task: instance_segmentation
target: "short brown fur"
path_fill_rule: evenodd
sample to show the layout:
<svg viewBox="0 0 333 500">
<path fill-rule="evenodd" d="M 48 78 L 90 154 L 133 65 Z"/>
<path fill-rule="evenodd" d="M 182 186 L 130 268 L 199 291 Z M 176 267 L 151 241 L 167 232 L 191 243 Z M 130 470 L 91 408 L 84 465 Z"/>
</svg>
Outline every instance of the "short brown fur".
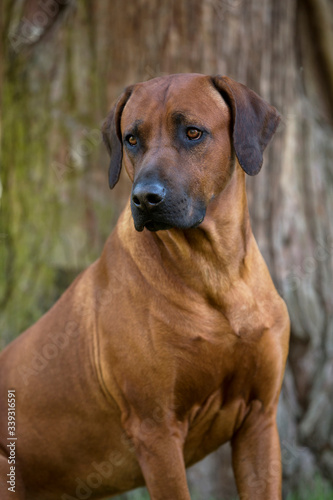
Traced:
<svg viewBox="0 0 333 500">
<path fill-rule="evenodd" d="M 99 259 L 80 275 L 49 312 L 5 349 L 0 358 L 1 401 L 7 400 L 7 389 L 15 389 L 17 397 L 17 433 L 16 500 L 48 500 L 76 498 L 80 491 L 90 491 L 89 498 L 100 498 L 119 493 L 146 483 L 152 500 L 190 500 L 184 468 L 231 440 L 236 483 L 241 499 L 276 500 L 281 498 L 281 465 L 276 413 L 288 349 L 289 321 L 285 304 L 276 291 L 251 231 L 245 191 L 245 171 L 253 176 L 260 170 L 263 151 L 275 130 L 279 119 L 276 110 L 247 88 L 225 77 L 208 77 L 201 75 L 172 75 L 133 86 L 123 94 L 105 123 L 104 138 L 111 154 L 110 185 L 114 186 L 118 179 L 122 162 L 134 184 L 158 174 L 170 194 L 170 202 L 163 215 L 176 226 L 166 230 L 150 231 L 139 220 L 136 232 L 129 202 Z M 178 138 L 175 117 L 179 112 L 207 129 L 205 139 L 198 145 L 182 146 L 183 137 Z M 3 407 L 1 417 L 1 499 L 14 498 L 3 480 L 8 472 L 6 411 Z M 140 132 L 142 148 L 134 154 L 122 142 L 135 121 Z M 204 221 L 194 220 L 197 200 L 205 211 Z"/>
</svg>

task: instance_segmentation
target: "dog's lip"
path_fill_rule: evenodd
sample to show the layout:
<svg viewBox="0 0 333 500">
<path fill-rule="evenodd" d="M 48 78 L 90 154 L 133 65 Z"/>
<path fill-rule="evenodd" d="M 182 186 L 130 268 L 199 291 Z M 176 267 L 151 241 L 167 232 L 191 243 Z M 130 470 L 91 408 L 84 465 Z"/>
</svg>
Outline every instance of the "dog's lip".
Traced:
<svg viewBox="0 0 333 500">
<path fill-rule="evenodd" d="M 145 228 L 149 230 L 150 231 L 155 232 L 159 230 L 167 229 L 171 229 L 173 226 L 170 224 L 164 223 L 150 219 L 148 220 L 138 222 L 140 223 L 135 223 L 135 228 L 138 232 L 142 232 Z"/>
<path fill-rule="evenodd" d="M 197 228 L 203 221 L 205 216 L 204 214 L 192 227 L 191 225 L 191 229 Z"/>
<path fill-rule="evenodd" d="M 139 224 L 134 221 L 135 228 L 138 232 L 142 232 L 145 226 L 145 223 L 139 223 Z"/>
<path fill-rule="evenodd" d="M 159 230 L 165 230 L 170 229 L 175 226 L 172 226 L 171 224 L 159 222 L 155 222 L 152 220 L 150 220 L 145 223 L 145 227 L 150 231 L 155 232 Z"/>
<path fill-rule="evenodd" d="M 161 230 L 166 230 L 171 229 L 176 227 L 178 226 L 174 225 L 160 221 L 155 221 L 151 219 L 144 221 L 135 224 L 135 228 L 138 232 L 142 232 L 145 228 L 151 232 L 155 232 Z M 200 219 L 191 226 L 183 229 L 194 229 L 196 228 L 203 222 L 205 215 L 203 215 Z M 180 229 L 182 229 L 181 226 Z"/>
<path fill-rule="evenodd" d="M 156 231 L 155 224 L 152 220 L 150 220 L 146 222 L 144 226 L 145 227 L 149 230 L 152 231 Z"/>
</svg>

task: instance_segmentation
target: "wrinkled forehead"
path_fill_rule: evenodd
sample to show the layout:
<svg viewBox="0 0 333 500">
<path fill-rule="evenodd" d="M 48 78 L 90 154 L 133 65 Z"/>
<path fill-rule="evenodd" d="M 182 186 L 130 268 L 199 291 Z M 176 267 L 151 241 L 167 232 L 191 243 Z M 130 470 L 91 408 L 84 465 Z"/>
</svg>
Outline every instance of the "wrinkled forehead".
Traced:
<svg viewBox="0 0 333 500">
<path fill-rule="evenodd" d="M 188 74 L 181 74 L 157 78 L 146 82 L 135 85 L 131 96 L 124 108 L 121 121 L 121 128 L 123 131 L 127 129 L 134 123 L 139 121 L 152 123 L 163 120 L 167 121 L 180 115 L 189 122 L 193 122 L 193 125 L 201 123 L 209 127 L 214 127 L 218 123 L 221 127 L 221 122 L 228 120 L 229 114 L 228 107 L 223 99 L 212 83 L 210 77 L 204 75 Z"/>
</svg>

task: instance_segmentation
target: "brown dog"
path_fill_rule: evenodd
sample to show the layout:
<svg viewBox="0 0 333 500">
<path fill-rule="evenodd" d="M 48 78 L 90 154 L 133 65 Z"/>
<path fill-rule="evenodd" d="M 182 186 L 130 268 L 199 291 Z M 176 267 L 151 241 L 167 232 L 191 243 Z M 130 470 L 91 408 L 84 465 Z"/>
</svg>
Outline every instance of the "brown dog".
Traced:
<svg viewBox="0 0 333 500">
<path fill-rule="evenodd" d="M 263 151 L 277 127 L 279 116 L 275 109 L 246 87 L 226 77 L 211 77 L 195 74 L 182 74 L 159 78 L 127 88 L 116 104 L 105 123 L 103 134 L 111 155 L 110 186 L 116 185 L 123 163 L 133 183 L 131 199 L 106 244 L 101 258 L 80 275 L 49 312 L 5 349 L 1 356 L 1 401 L 8 401 L 9 423 L 7 427 L 7 404 L 1 409 L 1 499 L 37 500 L 100 498 L 120 493 L 146 483 L 152 500 L 186 500 L 190 499 L 184 468 L 198 461 L 227 441 L 231 441 L 235 476 L 241 499 L 269 500 L 281 498 L 281 472 L 279 440 L 276 423 L 276 412 L 288 349 L 289 321 L 285 304 L 277 293 L 251 231 L 245 191 L 245 173 L 256 175 L 261 168 Z"/>
</svg>

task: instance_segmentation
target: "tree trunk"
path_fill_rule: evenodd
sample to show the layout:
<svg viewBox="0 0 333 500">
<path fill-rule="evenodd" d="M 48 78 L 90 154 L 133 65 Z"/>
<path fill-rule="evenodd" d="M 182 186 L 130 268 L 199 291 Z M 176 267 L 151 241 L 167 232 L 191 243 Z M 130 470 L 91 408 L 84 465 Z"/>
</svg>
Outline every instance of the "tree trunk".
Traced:
<svg viewBox="0 0 333 500">
<path fill-rule="evenodd" d="M 97 131 L 112 102 L 126 85 L 166 73 L 193 72 L 227 75 L 247 85 L 279 109 L 283 122 L 266 153 L 264 166 L 257 178 L 249 178 L 247 184 L 253 230 L 277 287 L 288 304 L 292 325 L 290 353 L 278 414 L 284 473 L 284 493 L 314 486 L 316 475 L 333 479 L 333 223 L 330 217 L 333 207 L 332 141 L 333 89 L 332 27 L 333 7 L 329 0 L 284 0 L 183 0 L 161 1 L 155 0 L 79 2 L 41 22 L 41 4 L 34 0 L 14 4 L 6 0 L 3 25 L 10 54 L 5 63 L 2 101 L 6 108 L 3 124 L 2 208 L 1 250 L 6 266 L 0 285 L 0 301 L 5 308 L 2 316 L 3 344 L 17 334 L 48 307 L 68 282 L 69 271 L 75 273 L 97 257 L 129 193 L 129 184 L 124 175 L 112 195 L 107 188 L 107 155 L 102 148 Z M 229 499 L 235 495 L 230 463 L 230 451 L 227 445 L 188 472 L 190 484 L 201 498 Z M 32 25 L 40 29 L 31 31 L 36 38 L 21 35 Z"/>
</svg>

